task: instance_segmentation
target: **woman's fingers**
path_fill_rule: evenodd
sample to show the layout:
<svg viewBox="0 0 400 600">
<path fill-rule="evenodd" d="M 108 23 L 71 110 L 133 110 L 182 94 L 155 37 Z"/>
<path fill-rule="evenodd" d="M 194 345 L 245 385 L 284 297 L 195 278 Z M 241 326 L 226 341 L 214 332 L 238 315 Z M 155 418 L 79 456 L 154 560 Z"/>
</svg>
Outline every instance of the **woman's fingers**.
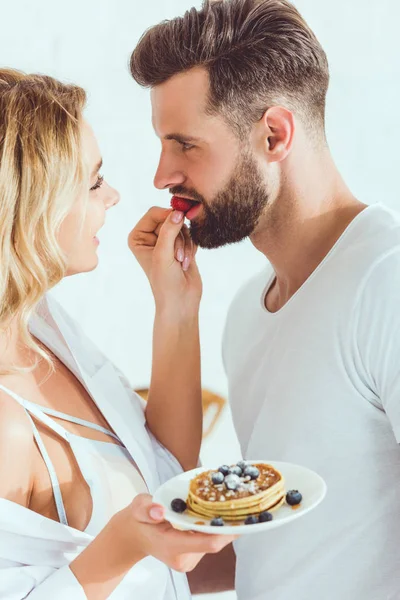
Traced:
<svg viewBox="0 0 400 600">
<path fill-rule="evenodd" d="M 225 546 L 229 544 L 237 538 L 237 536 L 233 536 L 213 534 L 212 535 L 195 532 L 183 532 L 175 530 L 172 534 L 171 542 L 177 545 L 181 553 L 216 553 L 222 550 Z"/>
<path fill-rule="evenodd" d="M 194 255 L 194 251 L 193 247 L 194 245 L 191 238 L 188 227 L 184 225 L 181 231 L 184 241 L 184 258 L 182 262 L 183 271 L 187 271 L 189 267 Z"/>
<path fill-rule="evenodd" d="M 193 242 L 190 235 L 189 228 L 183 222 L 184 218 L 183 212 L 157 207 L 152 207 L 140 220 L 130 234 L 128 241 L 130 248 L 145 270 L 149 259 L 149 251 L 154 250 L 157 261 L 170 261 L 172 256 L 181 264 L 184 271 L 188 270 L 195 257 L 197 251 L 197 247 Z"/>
<path fill-rule="evenodd" d="M 166 209 L 159 207 L 151 207 L 147 212 L 138 222 L 135 229 L 147 232 L 154 232 L 158 227 L 164 223 L 167 218 L 173 211 L 170 209 Z"/>
<path fill-rule="evenodd" d="M 185 257 L 189 257 L 191 262 L 197 248 L 193 243 L 190 236 L 188 227 L 184 225 L 177 238 L 175 244 L 175 257 L 180 263 L 184 262 Z M 159 224 L 153 233 L 148 233 L 141 231 L 137 231 L 135 235 L 135 241 L 139 246 L 154 247 L 157 243 L 160 230 L 163 224 Z"/>
<path fill-rule="evenodd" d="M 129 234 L 128 242 L 130 249 L 134 252 L 135 248 L 142 246 L 152 245 L 156 244 L 159 233 L 164 222 L 172 212 L 171 209 L 165 209 L 158 207 L 152 207 L 139 221 L 133 230 Z"/>
<path fill-rule="evenodd" d="M 141 247 L 153 247 L 156 245 L 158 237 L 155 233 L 137 232 L 136 231 L 135 238 L 135 244 L 136 248 Z"/>
<path fill-rule="evenodd" d="M 175 256 L 177 260 L 181 263 L 183 263 L 185 255 L 185 238 L 183 234 L 182 229 L 179 233 L 179 235 L 176 239 L 175 244 Z"/>
<path fill-rule="evenodd" d="M 157 255 L 157 260 L 169 260 L 171 256 L 176 256 L 176 252 L 181 248 L 181 238 L 180 233 L 183 227 L 183 220 L 184 216 L 183 212 L 177 211 L 173 211 L 167 218 L 159 231 L 157 243 L 155 250 L 155 256 Z"/>
</svg>

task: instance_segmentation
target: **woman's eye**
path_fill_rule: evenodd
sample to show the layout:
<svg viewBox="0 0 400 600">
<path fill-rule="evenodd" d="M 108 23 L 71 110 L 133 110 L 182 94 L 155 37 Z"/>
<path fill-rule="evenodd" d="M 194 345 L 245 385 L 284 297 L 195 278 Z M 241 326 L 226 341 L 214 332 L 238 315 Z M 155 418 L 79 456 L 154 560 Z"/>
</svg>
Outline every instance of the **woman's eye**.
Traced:
<svg viewBox="0 0 400 600">
<path fill-rule="evenodd" d="M 182 150 L 183 152 L 184 150 L 184 152 L 192 149 L 193 147 L 194 149 L 194 145 L 187 143 L 183 143 L 181 144 Z"/>
<path fill-rule="evenodd" d="M 102 186 L 104 180 L 104 176 L 98 176 L 96 183 L 90 188 L 90 191 L 92 191 L 96 190 Z"/>
</svg>

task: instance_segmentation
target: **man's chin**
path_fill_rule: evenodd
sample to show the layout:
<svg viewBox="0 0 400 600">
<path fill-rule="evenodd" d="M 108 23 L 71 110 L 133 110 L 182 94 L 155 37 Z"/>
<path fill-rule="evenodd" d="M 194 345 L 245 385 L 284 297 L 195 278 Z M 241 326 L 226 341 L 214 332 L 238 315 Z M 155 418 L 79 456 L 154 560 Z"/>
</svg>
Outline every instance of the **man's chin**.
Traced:
<svg viewBox="0 0 400 600">
<path fill-rule="evenodd" d="M 190 234 L 193 241 L 199 248 L 206 249 L 216 249 L 242 241 L 248 237 L 248 234 L 243 235 L 237 233 L 234 235 L 221 236 L 214 232 L 208 232 L 192 223 L 190 230 Z"/>
</svg>

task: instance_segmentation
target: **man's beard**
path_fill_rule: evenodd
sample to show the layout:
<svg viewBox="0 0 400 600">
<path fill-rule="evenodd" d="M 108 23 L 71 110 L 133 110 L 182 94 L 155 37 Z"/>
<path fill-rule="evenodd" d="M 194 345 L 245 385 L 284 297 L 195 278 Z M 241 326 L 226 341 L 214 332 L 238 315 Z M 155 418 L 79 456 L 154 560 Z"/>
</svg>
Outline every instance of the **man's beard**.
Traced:
<svg viewBox="0 0 400 600">
<path fill-rule="evenodd" d="M 194 190 L 190 190 L 179 185 L 170 190 L 174 193 L 184 195 L 202 203 L 203 214 L 190 223 L 190 233 L 194 243 L 203 248 L 213 249 L 241 241 L 251 235 L 255 229 L 262 214 L 268 203 L 269 197 L 256 162 L 247 151 L 235 169 L 232 177 L 223 190 L 217 193 L 210 203 Z"/>
</svg>

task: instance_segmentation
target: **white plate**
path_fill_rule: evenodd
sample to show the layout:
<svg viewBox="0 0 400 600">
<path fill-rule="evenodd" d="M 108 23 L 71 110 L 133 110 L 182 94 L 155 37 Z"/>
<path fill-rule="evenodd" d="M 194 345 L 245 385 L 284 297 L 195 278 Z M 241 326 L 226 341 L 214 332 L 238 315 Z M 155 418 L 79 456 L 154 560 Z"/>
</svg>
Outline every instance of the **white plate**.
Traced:
<svg viewBox="0 0 400 600">
<path fill-rule="evenodd" d="M 209 470 L 211 467 L 201 467 L 181 474 L 168 481 L 158 488 L 153 497 L 153 502 L 162 505 L 165 509 L 165 519 L 178 529 L 197 531 L 214 534 L 239 535 L 257 533 L 281 526 L 303 516 L 315 508 L 324 498 L 327 490 L 325 482 L 317 473 L 303 466 L 284 462 L 272 461 L 246 460 L 250 464 L 265 463 L 269 464 L 281 472 L 285 480 L 285 490 L 298 490 L 302 494 L 303 499 L 300 505 L 295 509 L 285 504 L 273 512 L 273 520 L 268 522 L 250 525 L 222 526 L 209 526 L 210 521 L 200 516 L 196 517 L 185 513 L 176 513 L 171 508 L 171 501 L 176 498 L 180 498 L 186 501 L 188 493 L 190 480 L 199 473 Z M 198 525 L 195 521 L 203 521 L 206 525 Z"/>
</svg>

